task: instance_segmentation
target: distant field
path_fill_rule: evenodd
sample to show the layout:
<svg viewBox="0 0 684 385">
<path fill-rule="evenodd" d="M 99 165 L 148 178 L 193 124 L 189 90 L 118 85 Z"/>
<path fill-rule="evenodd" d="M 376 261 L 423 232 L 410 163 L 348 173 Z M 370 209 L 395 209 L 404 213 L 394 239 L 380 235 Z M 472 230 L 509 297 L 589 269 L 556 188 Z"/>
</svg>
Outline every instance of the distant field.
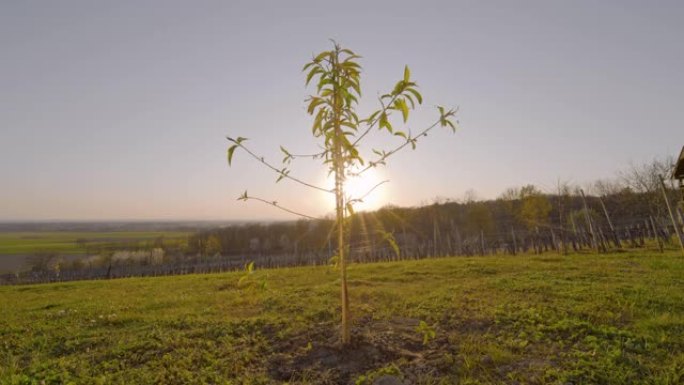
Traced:
<svg viewBox="0 0 684 385">
<path fill-rule="evenodd" d="M 349 384 L 370 385 L 382 374 L 391 373 L 412 384 L 683 384 L 684 376 L 684 259 L 677 254 L 642 251 L 615 254 L 559 256 L 555 254 L 448 258 L 349 266 L 354 344 L 346 350 L 336 346 L 339 317 L 338 269 L 328 266 L 259 270 L 247 277 L 247 285 L 238 285 L 242 272 L 24 286 L 0 287 L 0 383 L 15 384 L 188 384 Z"/>
<path fill-rule="evenodd" d="M 162 236 L 166 244 L 184 244 L 191 232 L 172 232 L 122 231 L 120 232 L 12 232 L 0 233 L 0 255 L 25 255 L 40 251 L 50 251 L 72 255 L 82 254 L 86 252 L 86 247 L 94 247 L 107 244 L 130 244 L 151 242 Z M 80 239 L 86 241 L 82 246 L 76 242 Z"/>
</svg>

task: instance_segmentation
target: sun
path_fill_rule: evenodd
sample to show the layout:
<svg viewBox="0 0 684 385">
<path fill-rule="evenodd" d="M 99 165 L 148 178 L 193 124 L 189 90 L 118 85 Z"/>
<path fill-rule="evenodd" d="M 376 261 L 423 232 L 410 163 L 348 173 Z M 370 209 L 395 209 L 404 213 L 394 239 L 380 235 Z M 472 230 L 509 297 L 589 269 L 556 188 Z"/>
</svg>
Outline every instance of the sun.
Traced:
<svg viewBox="0 0 684 385">
<path fill-rule="evenodd" d="M 350 177 L 345 181 L 345 195 L 352 199 L 363 199 L 363 201 L 356 204 L 356 209 L 372 209 L 381 202 L 382 192 L 382 185 L 378 186 L 382 181 L 377 174 L 374 169 L 370 169 L 360 176 Z"/>
<path fill-rule="evenodd" d="M 372 210 L 379 209 L 383 204 L 386 198 L 384 180 L 379 174 L 376 169 L 371 168 L 366 171 L 360 176 L 352 176 L 348 177 L 344 184 L 345 196 L 349 199 L 362 199 L 362 201 L 354 203 L 354 210 Z M 326 184 L 330 186 L 334 186 L 334 177 L 331 175 L 326 178 Z M 331 194 L 330 198 L 325 200 L 334 206 L 334 195 Z"/>
</svg>

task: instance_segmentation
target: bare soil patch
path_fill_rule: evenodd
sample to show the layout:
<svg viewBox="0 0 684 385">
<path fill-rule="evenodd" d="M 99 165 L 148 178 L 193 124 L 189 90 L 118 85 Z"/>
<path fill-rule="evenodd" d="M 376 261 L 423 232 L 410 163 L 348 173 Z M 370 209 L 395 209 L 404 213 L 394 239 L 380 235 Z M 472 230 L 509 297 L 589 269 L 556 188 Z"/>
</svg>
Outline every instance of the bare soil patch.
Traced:
<svg viewBox="0 0 684 385">
<path fill-rule="evenodd" d="M 438 338 L 423 345 L 423 336 L 417 329 L 420 321 L 416 319 L 398 317 L 387 320 L 373 320 L 368 316 L 358 321 L 352 331 L 352 342 L 349 346 L 341 347 L 338 341 L 338 335 L 329 324 L 321 325 L 307 333 L 277 344 L 274 354 L 269 361 L 269 374 L 275 381 L 296 381 L 304 379 L 322 384 L 354 384 L 356 379 L 367 372 L 388 366 L 398 361 L 402 361 L 401 370 L 409 384 L 412 379 L 421 374 L 443 372 L 445 368 L 439 357 L 449 348 L 446 338 Z"/>
</svg>

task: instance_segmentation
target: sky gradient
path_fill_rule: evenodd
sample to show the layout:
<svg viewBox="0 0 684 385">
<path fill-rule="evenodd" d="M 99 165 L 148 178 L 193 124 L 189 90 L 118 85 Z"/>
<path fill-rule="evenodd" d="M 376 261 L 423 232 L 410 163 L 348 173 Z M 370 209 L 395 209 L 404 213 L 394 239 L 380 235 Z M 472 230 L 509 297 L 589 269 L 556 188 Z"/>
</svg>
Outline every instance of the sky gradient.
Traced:
<svg viewBox="0 0 684 385">
<path fill-rule="evenodd" d="M 323 1 L 110 1 L 6 2 L 0 4 L 0 221 L 61 219 L 76 220 L 137 219 L 292 219 L 268 206 L 234 200 L 243 190 L 318 217 L 333 212 L 329 198 L 284 181 L 274 185 L 275 176 L 242 153 L 236 153 L 233 168 L 226 163 L 227 135 L 249 137 L 249 146 L 272 161 L 280 161 L 279 144 L 300 152 L 316 149 L 304 100 L 308 94 L 300 68 L 313 54 L 329 48 L 331 38 L 361 54 L 363 98 L 359 110 L 368 113 L 376 106 L 376 95 L 389 91 L 408 64 L 425 97 L 425 108 L 415 113 L 410 126 L 417 130 L 435 118 L 434 105 L 459 106 L 460 129 L 455 135 L 441 129 L 423 140 L 415 151 L 399 153 L 377 177 L 392 180 L 379 191 L 374 204 L 418 205 L 438 197 L 457 198 L 472 189 L 482 198 L 494 198 L 506 188 L 532 183 L 550 192 L 558 179 L 580 184 L 611 176 L 628 165 L 679 153 L 684 140 L 681 118 L 684 99 L 684 3 L 680 1 L 466 2 L 347 1 L 341 9 Z M 325 183 L 325 168 L 305 161 L 292 172 L 308 180 Z"/>
</svg>

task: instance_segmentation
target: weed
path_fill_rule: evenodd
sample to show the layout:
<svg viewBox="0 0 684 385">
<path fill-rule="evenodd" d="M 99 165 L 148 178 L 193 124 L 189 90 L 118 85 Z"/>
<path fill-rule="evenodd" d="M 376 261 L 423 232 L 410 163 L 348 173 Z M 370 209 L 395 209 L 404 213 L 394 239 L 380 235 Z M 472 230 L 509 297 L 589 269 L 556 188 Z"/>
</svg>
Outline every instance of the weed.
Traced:
<svg viewBox="0 0 684 385">
<path fill-rule="evenodd" d="M 419 324 L 420 325 L 416 327 L 416 331 L 422 335 L 423 346 L 428 344 L 430 340 L 434 339 L 436 336 L 436 332 L 434 328 L 426 323 L 425 321 L 421 320 Z"/>
</svg>

